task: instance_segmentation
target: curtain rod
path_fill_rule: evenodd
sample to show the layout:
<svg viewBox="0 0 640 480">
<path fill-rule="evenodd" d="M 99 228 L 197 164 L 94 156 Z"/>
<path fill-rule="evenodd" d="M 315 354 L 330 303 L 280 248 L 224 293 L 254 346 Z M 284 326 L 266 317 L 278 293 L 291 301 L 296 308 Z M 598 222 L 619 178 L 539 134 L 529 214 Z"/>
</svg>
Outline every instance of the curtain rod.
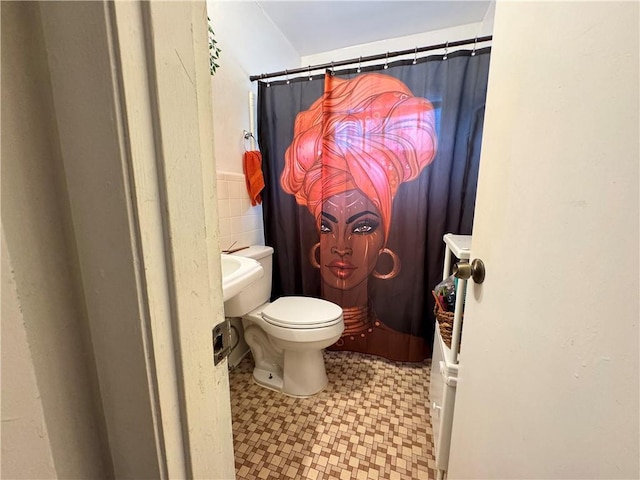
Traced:
<svg viewBox="0 0 640 480">
<path fill-rule="evenodd" d="M 250 76 L 252 82 L 258 80 L 318 70 L 331 68 L 376 60 L 387 59 L 393 57 L 411 54 L 416 54 L 422 52 L 443 49 L 465 45 L 475 44 L 492 40 L 492 35 L 485 36 L 428 46 L 391 52 L 380 54 L 332 62 L 305 67 L 298 68 Z"/>
</svg>

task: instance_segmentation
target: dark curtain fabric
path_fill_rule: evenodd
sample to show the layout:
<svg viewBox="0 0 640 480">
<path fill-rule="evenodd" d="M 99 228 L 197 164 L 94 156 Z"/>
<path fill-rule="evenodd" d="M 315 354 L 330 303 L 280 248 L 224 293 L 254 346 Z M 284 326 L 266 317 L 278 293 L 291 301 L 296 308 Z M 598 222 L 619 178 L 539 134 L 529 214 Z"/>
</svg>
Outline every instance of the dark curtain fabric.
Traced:
<svg viewBox="0 0 640 480">
<path fill-rule="evenodd" d="M 400 361 L 421 361 L 430 356 L 434 328 L 432 288 L 441 280 L 445 233 L 470 234 L 472 229 L 490 54 L 490 48 L 475 51 L 458 51 L 443 60 L 441 56 L 395 62 L 388 65 L 347 70 L 291 80 L 259 84 L 258 131 L 266 187 L 262 194 L 266 244 L 275 247 L 272 299 L 285 295 L 303 295 L 325 298 L 344 306 L 346 327 L 344 335 L 332 348 L 369 353 Z"/>
</svg>

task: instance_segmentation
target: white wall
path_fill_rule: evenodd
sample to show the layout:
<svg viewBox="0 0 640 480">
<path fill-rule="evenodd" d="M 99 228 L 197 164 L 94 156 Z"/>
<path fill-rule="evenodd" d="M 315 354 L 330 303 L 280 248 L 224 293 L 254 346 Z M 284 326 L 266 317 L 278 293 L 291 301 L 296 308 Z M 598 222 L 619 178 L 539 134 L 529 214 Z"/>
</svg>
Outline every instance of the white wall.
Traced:
<svg viewBox="0 0 640 480">
<path fill-rule="evenodd" d="M 2 2 L 2 225 L 6 248 L 2 251 L 3 269 L 10 261 L 11 277 L 3 275 L 2 350 L 2 478 L 47 478 L 53 467 L 58 478 L 96 478 L 108 476 L 111 469 L 84 303 L 58 138 L 47 59 L 41 24 L 40 8 L 36 2 Z M 5 305 L 5 294 L 10 303 Z"/>
<path fill-rule="evenodd" d="M 211 79 L 213 102 L 214 150 L 217 174 L 217 179 L 219 206 L 220 246 L 223 250 L 236 241 L 235 247 L 253 244 L 264 244 L 261 206 L 251 207 L 244 185 L 242 159 L 245 149 L 252 149 L 251 143 L 243 139 L 243 130 L 253 131 L 257 139 L 257 84 L 249 80 L 249 75 L 276 70 L 300 63 L 300 56 L 255 2 L 207 1 L 207 9 L 218 45 L 222 50 L 219 61 L 220 67 Z M 249 96 L 251 91 L 254 96 L 254 118 L 252 127 L 250 119 Z"/>
<path fill-rule="evenodd" d="M 1 312 L 2 324 L 2 381 L 5 386 L 2 390 L 2 464 L 1 477 L 6 478 L 55 478 L 56 474 L 47 426 L 45 421 L 40 391 L 37 385 L 34 365 L 32 360 L 19 298 L 3 230 L 1 255 L 2 269 L 2 308 Z"/>
<path fill-rule="evenodd" d="M 250 130 L 249 113 L 249 92 L 257 92 L 257 84 L 249 80 L 249 75 L 272 71 L 299 64 L 300 56 L 289 43 L 257 4 L 253 2 L 208 1 L 207 8 L 218 45 L 222 50 L 219 62 L 220 67 L 212 78 L 212 88 L 213 94 L 215 155 L 218 172 L 227 172 L 242 173 L 242 156 L 244 148 L 243 130 Z"/>
<path fill-rule="evenodd" d="M 492 0 L 488 8 L 482 23 L 482 26 L 480 35 L 482 36 L 489 35 L 493 35 L 495 13 L 496 7 L 496 0 Z"/>
<path fill-rule="evenodd" d="M 380 54 L 386 52 L 409 49 L 454 41 L 485 35 L 484 31 L 491 26 L 485 26 L 483 22 L 479 22 L 418 34 L 392 38 L 386 40 L 339 49 L 301 57 L 300 66 L 315 65 L 364 56 Z M 418 55 L 425 56 L 441 53 L 443 51 L 430 51 Z M 488 43 L 481 43 L 478 48 L 489 45 Z M 404 57 L 393 57 L 390 61 L 401 59 Z M 380 64 L 383 60 L 377 60 L 373 64 Z M 472 46 L 464 46 L 459 48 L 468 49 Z M 403 58 L 412 58 L 411 54 Z M 343 68 L 351 68 L 347 66 Z"/>
</svg>

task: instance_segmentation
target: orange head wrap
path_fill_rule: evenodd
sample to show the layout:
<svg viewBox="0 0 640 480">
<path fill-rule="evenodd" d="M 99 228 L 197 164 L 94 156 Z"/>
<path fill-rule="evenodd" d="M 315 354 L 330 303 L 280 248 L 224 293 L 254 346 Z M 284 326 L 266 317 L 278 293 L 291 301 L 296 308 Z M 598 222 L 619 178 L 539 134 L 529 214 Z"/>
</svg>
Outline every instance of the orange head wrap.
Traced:
<svg viewBox="0 0 640 480">
<path fill-rule="evenodd" d="M 324 94 L 306 111 L 302 112 L 296 117 L 293 142 L 285 153 L 285 165 L 281 178 L 281 185 L 286 192 L 295 195 L 297 203 L 307 207 L 318 221 L 322 210 L 322 202 L 333 195 L 357 188 L 372 201 L 381 214 L 386 240 L 389 232 L 392 202 L 400 184 L 416 178 L 425 166 L 433 160 L 436 152 L 436 136 L 435 117 L 432 104 L 425 99 L 413 96 L 403 82 L 387 75 L 365 74 L 350 80 L 327 77 Z"/>
</svg>

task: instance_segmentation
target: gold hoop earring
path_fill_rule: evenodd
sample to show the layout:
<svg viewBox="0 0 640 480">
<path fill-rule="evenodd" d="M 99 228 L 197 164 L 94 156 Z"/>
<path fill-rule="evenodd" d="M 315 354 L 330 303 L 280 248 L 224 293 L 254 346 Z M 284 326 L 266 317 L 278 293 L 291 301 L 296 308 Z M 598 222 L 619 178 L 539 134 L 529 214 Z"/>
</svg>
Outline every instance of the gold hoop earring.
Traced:
<svg viewBox="0 0 640 480">
<path fill-rule="evenodd" d="M 385 253 L 392 257 L 393 263 L 393 267 L 391 271 L 385 274 L 381 274 L 374 270 L 372 274 L 375 278 L 384 280 L 389 279 L 396 277 L 399 272 L 401 267 L 401 263 L 400 259 L 395 252 L 386 247 L 380 252 L 379 256 Z"/>
<path fill-rule="evenodd" d="M 311 249 L 309 254 L 309 258 L 311 265 L 315 268 L 320 269 L 321 267 L 319 263 L 316 259 L 316 252 L 320 246 L 320 242 L 317 242 Z"/>
</svg>

